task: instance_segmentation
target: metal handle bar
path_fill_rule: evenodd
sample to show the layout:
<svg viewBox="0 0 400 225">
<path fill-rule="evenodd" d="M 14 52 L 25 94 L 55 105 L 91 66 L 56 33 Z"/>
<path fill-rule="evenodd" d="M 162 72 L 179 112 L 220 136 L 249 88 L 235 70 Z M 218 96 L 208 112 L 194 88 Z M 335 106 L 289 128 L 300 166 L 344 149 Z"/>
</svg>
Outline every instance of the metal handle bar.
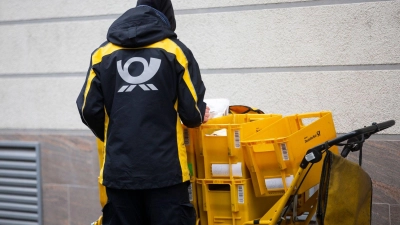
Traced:
<svg viewBox="0 0 400 225">
<path fill-rule="evenodd" d="M 323 151 L 330 148 L 331 147 L 349 139 L 360 135 L 365 135 L 367 139 L 370 135 L 371 135 L 378 132 L 388 128 L 394 125 L 396 121 L 392 120 L 390 120 L 385 122 L 379 123 L 374 123 L 370 126 L 355 130 L 351 132 L 345 134 L 336 138 L 314 147 L 308 150 L 300 165 L 301 168 L 305 169 L 307 166 L 309 162 L 315 163 L 316 162 L 320 161 L 322 157 L 322 151 Z"/>
</svg>

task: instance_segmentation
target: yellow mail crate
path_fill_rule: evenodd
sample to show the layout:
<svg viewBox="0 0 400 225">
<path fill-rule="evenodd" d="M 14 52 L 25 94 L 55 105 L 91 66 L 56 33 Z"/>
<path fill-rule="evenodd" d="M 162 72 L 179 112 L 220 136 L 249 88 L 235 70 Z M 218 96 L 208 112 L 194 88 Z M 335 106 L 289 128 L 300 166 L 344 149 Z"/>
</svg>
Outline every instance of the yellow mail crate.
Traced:
<svg viewBox="0 0 400 225">
<path fill-rule="evenodd" d="M 282 118 L 282 115 L 272 114 L 234 114 L 209 120 L 207 123 L 202 125 L 198 130 L 198 142 L 195 148 L 197 173 L 198 178 L 214 179 L 229 178 L 235 178 L 239 179 L 250 178 L 249 173 L 245 165 L 243 157 L 243 150 L 240 142 L 242 138 L 245 138 L 257 132 Z"/>
<path fill-rule="evenodd" d="M 258 198 L 254 195 L 251 179 L 196 179 L 199 203 L 200 225 L 213 225 L 217 224 L 232 225 L 241 225 L 245 222 L 261 218 L 279 199 L 277 196 Z"/>
<path fill-rule="evenodd" d="M 290 186 L 292 179 L 299 167 L 302 160 L 309 149 L 336 137 L 336 132 L 331 112 L 323 111 L 286 116 L 251 136 L 244 138 L 241 143 L 244 149 L 245 155 L 245 162 L 250 172 L 256 196 L 262 196 L 283 195 Z M 319 183 L 322 165 L 322 163 L 315 163 L 312 167 L 299 190 L 298 193 L 302 193 Z M 336 146 L 329 149 L 337 154 L 338 150 Z"/>
</svg>

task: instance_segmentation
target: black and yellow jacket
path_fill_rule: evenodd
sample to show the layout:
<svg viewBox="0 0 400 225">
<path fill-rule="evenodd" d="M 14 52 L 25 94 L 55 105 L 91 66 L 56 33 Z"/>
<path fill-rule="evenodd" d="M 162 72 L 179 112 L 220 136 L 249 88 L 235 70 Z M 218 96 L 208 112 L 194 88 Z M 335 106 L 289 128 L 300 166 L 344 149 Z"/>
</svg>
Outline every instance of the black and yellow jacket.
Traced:
<svg viewBox="0 0 400 225">
<path fill-rule="evenodd" d="M 183 134 L 182 123 L 188 127 L 196 127 L 202 123 L 206 105 L 203 101 L 205 89 L 200 73 L 198 65 L 189 49 L 177 39 L 176 34 L 169 27 L 162 14 L 152 8 L 145 6 L 141 6 L 129 10 L 116 20 L 109 29 L 107 36 L 107 41 L 92 53 L 90 66 L 85 83 L 77 99 L 77 104 L 82 120 L 105 145 L 102 157 L 105 159 L 100 171 L 99 182 L 107 187 L 123 189 L 148 189 L 169 186 L 189 180 L 189 176 Z"/>
</svg>

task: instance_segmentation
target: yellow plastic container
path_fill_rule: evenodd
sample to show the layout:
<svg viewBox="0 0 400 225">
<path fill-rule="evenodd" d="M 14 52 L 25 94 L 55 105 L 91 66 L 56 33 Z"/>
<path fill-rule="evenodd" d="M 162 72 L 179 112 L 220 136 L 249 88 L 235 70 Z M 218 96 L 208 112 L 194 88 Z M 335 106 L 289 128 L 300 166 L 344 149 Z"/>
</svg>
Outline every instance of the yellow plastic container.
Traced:
<svg viewBox="0 0 400 225">
<path fill-rule="evenodd" d="M 241 225 L 248 221 L 260 218 L 274 205 L 279 199 L 277 196 L 258 198 L 254 195 L 251 179 L 197 179 L 196 184 L 197 182 L 199 201 L 200 225 L 208 225 L 221 224 L 228 225 Z"/>
<path fill-rule="evenodd" d="M 202 125 L 198 131 L 198 142 L 195 150 L 197 163 L 197 178 L 214 179 L 231 178 L 241 179 L 250 178 L 249 172 L 245 165 L 243 157 L 243 150 L 240 142 L 242 138 L 245 138 L 257 132 L 282 118 L 282 116 L 277 114 L 234 114 L 209 120 L 207 123 Z"/>
<path fill-rule="evenodd" d="M 255 134 L 243 139 L 241 143 L 244 148 L 245 156 L 245 162 L 250 171 L 255 193 L 259 197 L 264 196 L 283 195 L 290 185 L 291 181 L 307 151 L 313 147 L 336 137 L 336 132 L 333 121 L 332 114 L 326 111 L 321 112 L 317 112 L 301 114 L 297 114 L 285 117 Z M 311 169 L 299 190 L 298 193 L 302 193 L 319 183 L 322 165 L 322 163 L 316 163 Z M 338 153 L 337 147 L 333 147 L 329 150 Z"/>
</svg>

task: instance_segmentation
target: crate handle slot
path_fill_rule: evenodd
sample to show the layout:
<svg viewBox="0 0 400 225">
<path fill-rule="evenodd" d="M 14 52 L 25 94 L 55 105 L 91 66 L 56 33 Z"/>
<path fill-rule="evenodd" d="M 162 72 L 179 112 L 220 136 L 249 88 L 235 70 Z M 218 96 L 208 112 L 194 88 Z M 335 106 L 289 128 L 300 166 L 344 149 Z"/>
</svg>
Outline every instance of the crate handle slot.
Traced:
<svg viewBox="0 0 400 225">
<path fill-rule="evenodd" d="M 298 122 L 297 120 L 298 125 L 298 129 L 299 127 L 300 129 L 315 121 L 320 118 L 321 118 L 327 114 L 329 112 L 311 112 L 309 113 L 297 114 Z M 311 119 L 314 118 L 316 119 L 310 123 L 310 122 L 305 124 L 304 122 L 303 124 L 303 120 L 307 119 Z"/>
</svg>

